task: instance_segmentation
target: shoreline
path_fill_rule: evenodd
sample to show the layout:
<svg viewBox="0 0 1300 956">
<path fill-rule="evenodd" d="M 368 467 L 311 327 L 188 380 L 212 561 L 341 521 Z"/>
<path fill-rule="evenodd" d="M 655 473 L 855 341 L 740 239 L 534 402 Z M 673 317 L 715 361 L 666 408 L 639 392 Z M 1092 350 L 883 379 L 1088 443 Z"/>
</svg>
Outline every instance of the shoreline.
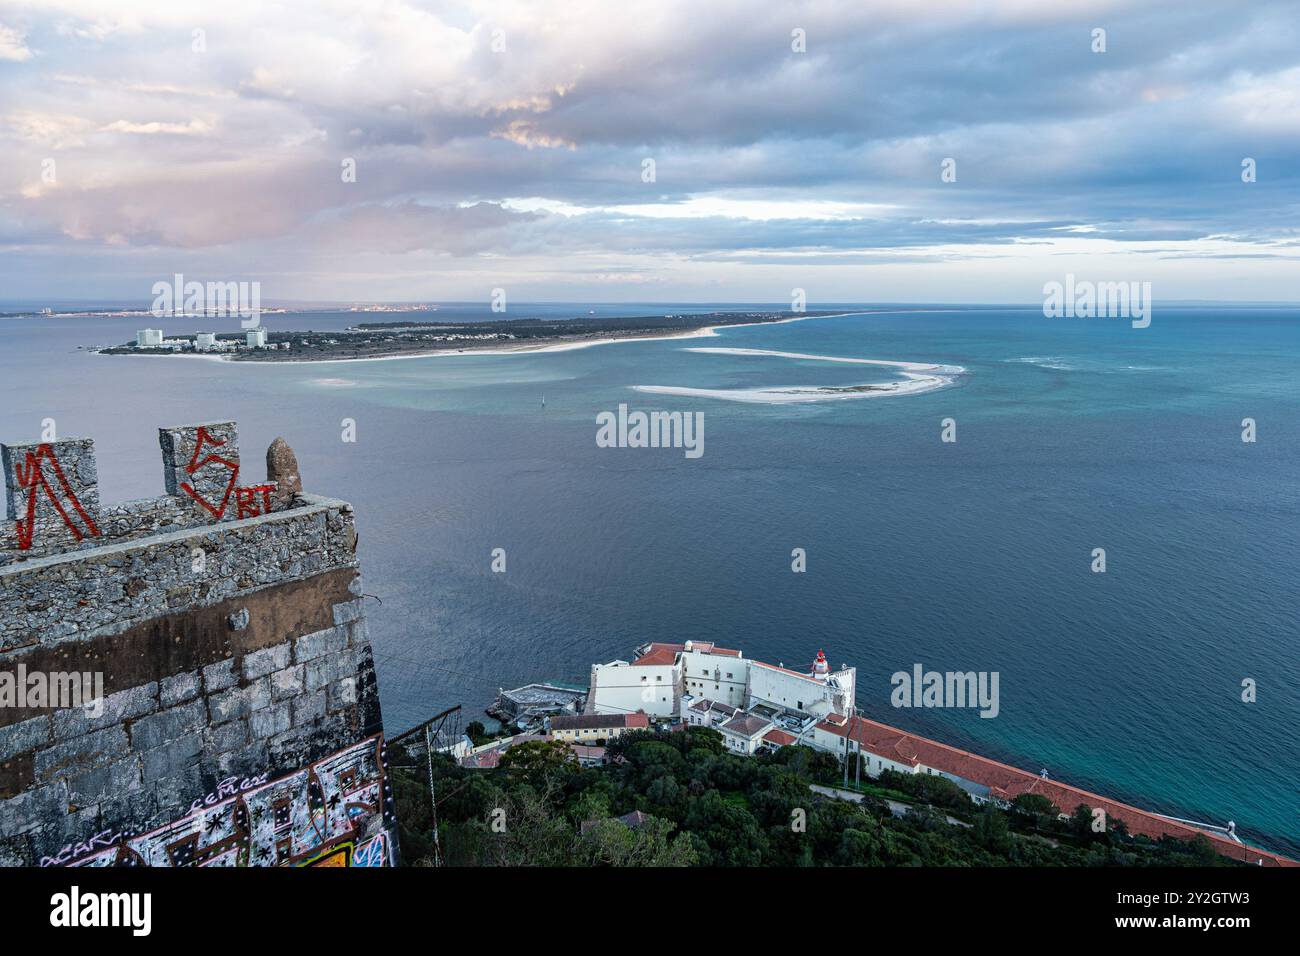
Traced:
<svg viewBox="0 0 1300 956">
<path fill-rule="evenodd" d="M 537 345 L 519 344 L 465 348 L 446 348 L 404 352 L 388 355 L 362 356 L 347 358 L 313 358 L 251 361 L 237 359 L 229 355 L 203 355 L 184 353 L 146 353 L 118 352 L 108 353 L 99 349 L 93 350 L 96 355 L 103 355 L 154 358 L 185 358 L 240 365 L 281 366 L 335 364 L 462 356 L 494 356 L 572 351 L 601 345 L 697 338 L 716 337 L 719 329 L 785 324 L 824 318 L 834 318 L 859 315 L 922 314 L 956 312 L 960 309 L 895 309 L 800 315 L 765 321 L 716 324 L 669 334 L 630 335 L 601 337 L 572 341 L 556 341 Z"/>
</svg>

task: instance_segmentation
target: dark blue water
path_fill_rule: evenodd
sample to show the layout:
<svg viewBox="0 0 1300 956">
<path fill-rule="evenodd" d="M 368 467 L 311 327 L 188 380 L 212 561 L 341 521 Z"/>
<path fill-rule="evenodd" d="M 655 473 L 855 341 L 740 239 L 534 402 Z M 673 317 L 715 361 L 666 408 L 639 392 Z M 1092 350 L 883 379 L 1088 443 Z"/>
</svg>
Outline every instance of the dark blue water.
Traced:
<svg viewBox="0 0 1300 956">
<path fill-rule="evenodd" d="M 156 426 L 236 417 L 248 461 L 280 434 L 297 450 L 307 489 L 355 502 L 386 724 L 395 732 L 456 702 L 478 711 L 502 687 L 544 678 L 583 680 L 591 663 L 624 656 L 643 640 L 709 639 L 757 658 L 803 666 L 823 647 L 834 663 L 859 667 L 859 706 L 867 715 L 1164 812 L 1220 823 L 1233 818 L 1247 835 L 1282 851 L 1300 851 L 1300 664 L 1296 663 L 1300 610 L 1300 311 L 1273 309 L 1157 309 L 1151 328 L 1137 331 L 1121 320 L 1046 320 L 1038 310 L 973 310 L 844 317 L 721 331 L 717 338 L 621 344 L 546 354 L 272 366 L 85 355 L 75 347 L 130 339 L 140 319 L 0 320 L 0 439 L 32 439 L 49 416 L 64 434 L 96 437 L 104 501 L 161 492 Z M 703 345 L 948 364 L 968 369 L 953 387 L 924 394 L 801 404 L 752 404 L 631 391 L 633 384 L 717 389 L 861 384 L 895 379 L 892 370 L 782 358 L 688 352 Z M 1002 713 L 990 721 L 972 711 L 892 709 L 889 675 L 919 662 L 931 669 L 999 671 Z M 595 414 L 618 406 L 705 412 L 705 456 L 689 461 L 677 450 L 597 448 Z M 659 314 L 683 306 L 512 306 L 512 315 Z M 270 327 L 330 329 L 390 315 L 269 316 Z M 793 547 L 808 550 L 808 573 L 790 573 Z M 958 443 L 940 443 L 942 418 L 957 419 Z M 490 552 L 506 548 L 508 573 L 490 573 Z M 1090 573 L 1091 550 L 1106 548 L 1108 572 Z M 1258 443 L 1241 442 L 1242 418 L 1257 419 Z M 1242 678 L 1258 681 L 1258 702 L 1240 701 Z M 341 419 L 356 419 L 358 442 L 341 442 Z M 481 309 L 443 310 L 438 317 L 486 318 Z"/>
</svg>

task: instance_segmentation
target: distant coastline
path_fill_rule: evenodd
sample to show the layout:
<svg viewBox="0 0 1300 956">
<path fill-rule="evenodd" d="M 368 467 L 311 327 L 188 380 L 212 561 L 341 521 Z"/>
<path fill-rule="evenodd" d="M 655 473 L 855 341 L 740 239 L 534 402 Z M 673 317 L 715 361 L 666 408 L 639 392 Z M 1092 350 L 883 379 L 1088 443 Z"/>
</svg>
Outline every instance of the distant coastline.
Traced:
<svg viewBox="0 0 1300 956">
<path fill-rule="evenodd" d="M 772 324 L 856 313 L 846 312 L 790 312 L 748 311 L 623 317 L 580 317 L 558 320 L 523 319 L 482 322 L 435 322 L 427 321 L 364 323 L 339 331 L 266 330 L 265 347 L 244 347 L 242 332 L 216 334 L 219 350 L 198 350 L 194 333 L 166 340 L 175 347 L 143 347 L 131 343 L 94 350 L 102 354 L 189 357 L 220 361 L 275 363 L 306 363 L 370 361 L 465 354 L 492 354 L 567 350 L 617 342 L 662 340 L 714 335 L 717 328 Z"/>
</svg>

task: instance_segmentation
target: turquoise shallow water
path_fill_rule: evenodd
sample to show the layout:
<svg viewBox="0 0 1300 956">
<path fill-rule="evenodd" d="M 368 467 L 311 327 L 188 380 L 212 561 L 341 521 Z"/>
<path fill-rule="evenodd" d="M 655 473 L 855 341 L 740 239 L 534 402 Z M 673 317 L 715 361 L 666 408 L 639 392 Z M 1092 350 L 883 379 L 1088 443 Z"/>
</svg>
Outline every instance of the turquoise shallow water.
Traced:
<svg viewBox="0 0 1300 956">
<path fill-rule="evenodd" d="M 156 426 L 234 416 L 250 460 L 279 433 L 298 451 L 307 488 L 356 503 L 370 610 L 386 724 L 397 731 L 455 702 L 477 711 L 502 687 L 542 678 L 584 679 L 590 663 L 624 656 L 640 641 L 700 638 L 742 648 L 750 656 L 803 667 L 818 651 L 859 668 L 859 706 L 867 715 L 1177 816 L 1238 824 L 1246 834 L 1282 851 L 1300 851 L 1300 667 L 1297 663 L 1300 553 L 1300 311 L 1226 308 L 1159 309 L 1148 330 L 1120 320 L 1046 320 L 1039 310 L 962 310 L 862 315 L 720 331 L 716 338 L 607 345 L 559 353 L 267 367 L 84 355 L 75 346 L 128 339 L 138 320 L 0 320 L 0 438 L 33 438 L 43 417 L 56 417 L 61 433 L 96 437 L 105 501 L 159 492 Z M 631 391 L 634 384 L 714 389 L 844 385 L 895 380 L 891 369 L 777 357 L 690 352 L 703 346 L 959 365 L 968 371 L 951 387 L 923 394 L 793 405 L 753 404 Z M 889 675 L 919 662 L 929 669 L 999 671 L 1002 712 L 990 721 L 971 711 L 891 708 Z M 618 405 L 705 413 L 705 455 L 688 461 L 679 450 L 597 448 L 595 415 Z M 313 316 L 314 329 L 339 328 L 358 317 Z M 790 550 L 807 549 L 808 573 L 790 573 Z M 506 548 L 508 573 L 490 573 L 490 551 Z M 1107 549 L 1107 574 L 1089 572 L 1094 547 Z M 944 417 L 957 419 L 958 442 L 939 442 Z M 340 442 L 341 419 L 356 419 L 358 442 Z M 1258 680 L 1258 702 L 1240 702 L 1240 682 Z M 536 314 L 586 314 L 585 306 L 537 307 Z M 1257 420 L 1258 442 L 1240 441 L 1244 417 Z M 625 315 L 670 311 L 662 307 L 603 307 Z M 302 320 L 274 316 L 267 324 L 301 328 Z"/>
</svg>

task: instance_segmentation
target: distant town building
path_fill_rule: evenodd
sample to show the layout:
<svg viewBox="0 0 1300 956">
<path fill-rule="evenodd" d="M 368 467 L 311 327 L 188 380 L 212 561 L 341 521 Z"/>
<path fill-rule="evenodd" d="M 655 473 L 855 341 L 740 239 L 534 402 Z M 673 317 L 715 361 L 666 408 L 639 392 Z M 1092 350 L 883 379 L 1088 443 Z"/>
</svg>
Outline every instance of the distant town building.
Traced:
<svg viewBox="0 0 1300 956">
<path fill-rule="evenodd" d="M 650 724 L 648 716 L 643 713 L 612 715 L 586 715 L 562 716 L 551 718 L 549 722 L 551 739 L 571 743 L 590 743 L 600 740 L 612 740 L 628 730 L 649 730 Z"/>
<path fill-rule="evenodd" d="M 248 348 L 265 348 L 267 345 L 267 330 L 263 327 L 247 329 L 246 342 Z"/>
<path fill-rule="evenodd" d="M 136 346 L 142 348 L 161 347 L 163 343 L 163 331 L 160 329 L 143 329 L 136 332 Z"/>
<path fill-rule="evenodd" d="M 196 334 L 195 339 L 195 347 L 197 351 L 210 351 L 216 348 L 217 342 L 215 333 L 201 332 Z"/>
</svg>

